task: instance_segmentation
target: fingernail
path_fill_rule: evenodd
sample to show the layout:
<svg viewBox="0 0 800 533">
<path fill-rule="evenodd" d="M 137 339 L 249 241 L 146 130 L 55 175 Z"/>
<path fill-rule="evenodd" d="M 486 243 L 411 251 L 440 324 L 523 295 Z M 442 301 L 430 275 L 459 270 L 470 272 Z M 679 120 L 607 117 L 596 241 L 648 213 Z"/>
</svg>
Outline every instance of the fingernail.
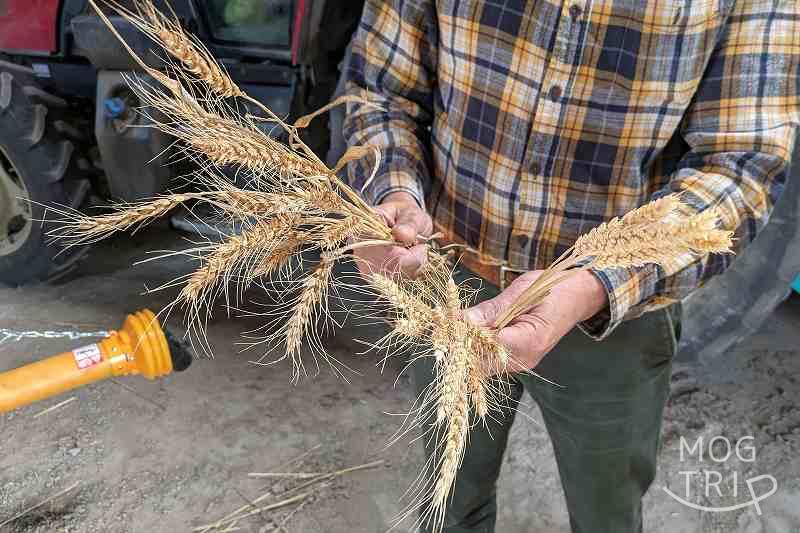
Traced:
<svg viewBox="0 0 800 533">
<path fill-rule="evenodd" d="M 464 317 L 467 321 L 477 325 L 482 325 L 483 320 L 483 316 L 481 312 L 475 308 L 471 308 L 464 311 Z"/>
<path fill-rule="evenodd" d="M 413 243 L 415 239 L 415 235 L 413 233 L 413 227 L 406 224 L 402 224 L 395 226 L 393 234 L 397 240 L 405 244 L 409 244 Z"/>
</svg>

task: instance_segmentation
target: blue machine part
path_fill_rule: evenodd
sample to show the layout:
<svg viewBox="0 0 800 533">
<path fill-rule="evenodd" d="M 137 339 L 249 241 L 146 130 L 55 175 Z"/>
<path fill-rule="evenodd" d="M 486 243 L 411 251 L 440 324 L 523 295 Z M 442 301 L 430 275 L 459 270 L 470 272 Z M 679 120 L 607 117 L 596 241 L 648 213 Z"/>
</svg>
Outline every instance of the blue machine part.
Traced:
<svg viewBox="0 0 800 533">
<path fill-rule="evenodd" d="M 800 274 L 798 274 L 795 278 L 791 286 L 796 292 L 800 293 Z"/>
<path fill-rule="evenodd" d="M 103 102 L 103 106 L 106 117 L 110 119 L 114 119 L 118 118 L 124 114 L 127 107 L 125 101 L 120 98 L 116 97 L 106 98 Z"/>
</svg>

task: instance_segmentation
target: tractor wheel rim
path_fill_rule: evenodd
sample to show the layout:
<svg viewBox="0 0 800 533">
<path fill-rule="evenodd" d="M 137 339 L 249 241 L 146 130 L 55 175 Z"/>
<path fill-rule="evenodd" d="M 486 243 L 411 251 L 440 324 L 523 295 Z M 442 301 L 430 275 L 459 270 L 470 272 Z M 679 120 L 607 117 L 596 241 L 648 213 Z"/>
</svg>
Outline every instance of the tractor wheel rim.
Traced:
<svg viewBox="0 0 800 533">
<path fill-rule="evenodd" d="M 32 225 L 32 214 L 29 193 L 22 179 L 16 169 L 7 156 L 4 150 L 0 146 L 0 256 L 8 255 L 18 250 L 29 237 Z"/>
</svg>

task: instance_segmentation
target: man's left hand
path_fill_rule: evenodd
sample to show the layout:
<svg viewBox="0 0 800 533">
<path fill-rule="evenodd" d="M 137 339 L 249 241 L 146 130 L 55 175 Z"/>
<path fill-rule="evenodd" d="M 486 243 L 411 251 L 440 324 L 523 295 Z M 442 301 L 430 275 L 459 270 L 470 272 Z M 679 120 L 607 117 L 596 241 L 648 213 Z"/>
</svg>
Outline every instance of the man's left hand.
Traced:
<svg viewBox="0 0 800 533">
<path fill-rule="evenodd" d="M 596 276 L 588 271 L 581 271 L 570 276 L 552 288 L 549 294 L 540 304 L 517 318 L 498 332 L 498 339 L 509 348 L 513 357 L 508 371 L 517 372 L 533 369 L 548 352 L 571 330 L 580 322 L 590 318 L 608 306 L 608 298 L 605 288 Z M 520 276 L 505 290 L 496 297 L 481 303 L 465 311 L 466 319 L 481 327 L 493 327 L 495 320 L 508 306 L 512 305 L 532 282 L 541 275 L 542 271 L 532 271 Z"/>
</svg>

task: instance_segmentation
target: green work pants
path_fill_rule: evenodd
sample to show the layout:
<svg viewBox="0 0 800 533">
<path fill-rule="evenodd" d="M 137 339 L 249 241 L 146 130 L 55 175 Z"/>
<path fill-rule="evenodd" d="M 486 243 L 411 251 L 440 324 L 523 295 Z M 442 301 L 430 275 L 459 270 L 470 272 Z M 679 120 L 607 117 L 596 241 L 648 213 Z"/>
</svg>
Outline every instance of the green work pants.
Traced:
<svg viewBox="0 0 800 533">
<path fill-rule="evenodd" d="M 620 325 L 604 341 L 596 342 L 576 329 L 562 339 L 535 369 L 538 374 L 560 384 L 563 389 L 528 375 L 515 376 L 509 408 L 498 421 L 474 426 L 446 516 L 444 532 L 449 533 L 475 532 L 490 533 L 494 531 L 496 516 L 496 483 L 516 407 L 525 389 L 539 405 L 553 445 L 573 533 L 632 533 L 642 531 L 641 499 L 655 477 L 662 413 L 668 394 L 672 359 L 675 353 L 679 326 L 679 310 L 674 307 L 649 313 Z M 430 358 L 418 359 L 413 369 L 416 390 L 421 391 L 433 378 Z M 498 293 L 493 287 L 484 287 L 481 297 L 488 298 Z"/>
</svg>

